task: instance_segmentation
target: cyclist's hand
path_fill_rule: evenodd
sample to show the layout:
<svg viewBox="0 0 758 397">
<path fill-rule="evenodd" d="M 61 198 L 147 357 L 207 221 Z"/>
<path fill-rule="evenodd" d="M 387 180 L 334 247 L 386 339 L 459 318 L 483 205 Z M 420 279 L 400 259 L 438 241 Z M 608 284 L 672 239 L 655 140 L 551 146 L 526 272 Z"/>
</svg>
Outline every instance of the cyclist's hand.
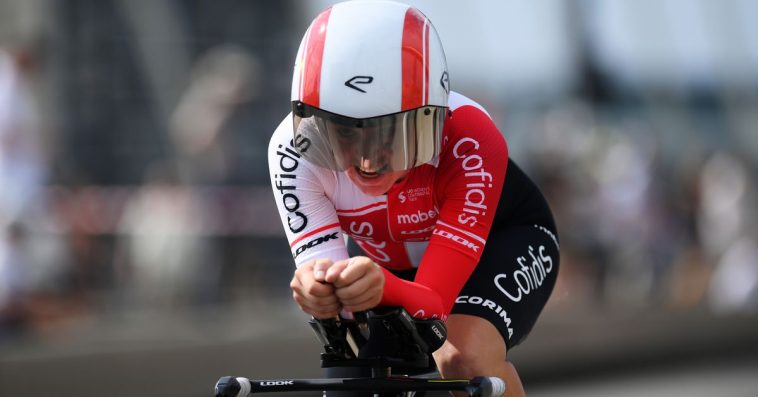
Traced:
<svg viewBox="0 0 758 397">
<path fill-rule="evenodd" d="M 367 257 L 354 257 L 350 259 L 336 262 L 326 272 L 325 281 L 334 285 L 336 295 L 344 309 L 353 312 L 368 310 L 379 305 L 382 297 L 385 280 L 381 267 Z"/>
<path fill-rule="evenodd" d="M 293 291 L 293 297 L 302 310 L 318 319 L 331 318 L 337 316 L 341 309 L 341 306 L 335 293 L 335 288 L 332 284 L 325 283 L 325 278 L 326 272 L 333 264 L 329 259 L 319 259 L 318 260 L 306 263 L 296 270 L 290 284 Z"/>
</svg>

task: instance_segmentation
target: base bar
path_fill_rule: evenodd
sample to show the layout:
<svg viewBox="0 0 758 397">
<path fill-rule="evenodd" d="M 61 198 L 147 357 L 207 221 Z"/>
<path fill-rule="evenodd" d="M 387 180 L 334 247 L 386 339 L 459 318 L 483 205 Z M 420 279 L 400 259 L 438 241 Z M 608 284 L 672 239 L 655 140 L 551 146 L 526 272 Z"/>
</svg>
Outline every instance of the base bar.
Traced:
<svg viewBox="0 0 758 397">
<path fill-rule="evenodd" d="M 216 385 L 216 397 L 246 397 L 250 394 L 269 392 L 322 391 L 366 391 L 378 393 L 389 392 L 420 391 L 466 391 L 470 396 L 483 397 L 500 397 L 505 390 L 505 384 L 499 378 L 487 377 L 479 377 L 469 380 L 412 378 L 408 377 L 372 378 L 299 379 L 251 380 L 246 378 L 226 376 L 219 379 Z"/>
</svg>

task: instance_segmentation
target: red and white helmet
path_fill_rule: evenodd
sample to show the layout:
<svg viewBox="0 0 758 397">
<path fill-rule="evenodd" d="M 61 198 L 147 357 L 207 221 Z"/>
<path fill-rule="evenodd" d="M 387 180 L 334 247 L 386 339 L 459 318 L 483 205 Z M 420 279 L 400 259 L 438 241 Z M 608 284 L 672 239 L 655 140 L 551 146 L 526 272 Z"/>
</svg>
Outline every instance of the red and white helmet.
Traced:
<svg viewBox="0 0 758 397">
<path fill-rule="evenodd" d="M 293 74 L 292 97 L 295 138 L 303 156 L 319 165 L 337 170 L 343 170 L 353 166 L 375 173 L 408 169 L 434 160 L 439 153 L 442 129 L 448 106 L 449 84 L 446 60 L 438 34 L 427 17 L 415 8 L 396 2 L 378 1 L 351 1 L 337 4 L 319 14 L 310 25 L 300 44 Z"/>
</svg>

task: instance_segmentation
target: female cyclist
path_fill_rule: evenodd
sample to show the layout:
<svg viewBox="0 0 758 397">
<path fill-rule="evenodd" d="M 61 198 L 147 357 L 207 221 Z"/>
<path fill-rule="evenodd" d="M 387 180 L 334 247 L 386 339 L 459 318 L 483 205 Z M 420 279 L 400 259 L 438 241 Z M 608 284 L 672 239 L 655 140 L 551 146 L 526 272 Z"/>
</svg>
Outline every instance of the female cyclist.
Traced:
<svg viewBox="0 0 758 397">
<path fill-rule="evenodd" d="M 317 16 L 303 36 L 295 63 L 292 88 L 292 110 L 275 131 L 269 144 L 269 165 L 274 195 L 296 266 L 291 283 L 294 299 L 303 310 L 317 318 L 334 317 L 342 311 L 363 311 L 380 305 L 401 306 L 418 318 L 438 317 L 447 321 L 448 340 L 433 356 L 443 378 L 463 378 L 480 375 L 499 376 L 508 383 L 508 397 L 525 394 L 517 373 L 506 354 L 527 336 L 552 291 L 559 267 L 559 246 L 553 218 L 542 193 L 509 157 L 506 141 L 482 105 L 450 89 L 450 80 L 441 42 L 429 19 L 415 8 L 391 1 L 352 1 L 334 5 Z M 333 369 L 331 375 L 348 376 Z"/>
</svg>

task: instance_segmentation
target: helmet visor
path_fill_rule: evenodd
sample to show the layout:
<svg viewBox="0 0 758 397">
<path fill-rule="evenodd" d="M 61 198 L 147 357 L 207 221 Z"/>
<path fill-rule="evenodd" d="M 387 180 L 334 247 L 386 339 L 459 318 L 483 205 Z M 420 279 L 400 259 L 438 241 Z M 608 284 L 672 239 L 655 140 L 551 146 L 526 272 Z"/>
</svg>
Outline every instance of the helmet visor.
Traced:
<svg viewBox="0 0 758 397">
<path fill-rule="evenodd" d="M 428 106 L 392 114 L 370 118 L 356 119 L 335 114 L 295 101 L 293 105 L 294 139 L 301 155 L 316 165 L 338 171 L 343 171 L 354 166 L 365 172 L 381 174 L 392 171 L 406 170 L 434 160 L 440 153 L 442 129 L 447 107 Z"/>
</svg>

